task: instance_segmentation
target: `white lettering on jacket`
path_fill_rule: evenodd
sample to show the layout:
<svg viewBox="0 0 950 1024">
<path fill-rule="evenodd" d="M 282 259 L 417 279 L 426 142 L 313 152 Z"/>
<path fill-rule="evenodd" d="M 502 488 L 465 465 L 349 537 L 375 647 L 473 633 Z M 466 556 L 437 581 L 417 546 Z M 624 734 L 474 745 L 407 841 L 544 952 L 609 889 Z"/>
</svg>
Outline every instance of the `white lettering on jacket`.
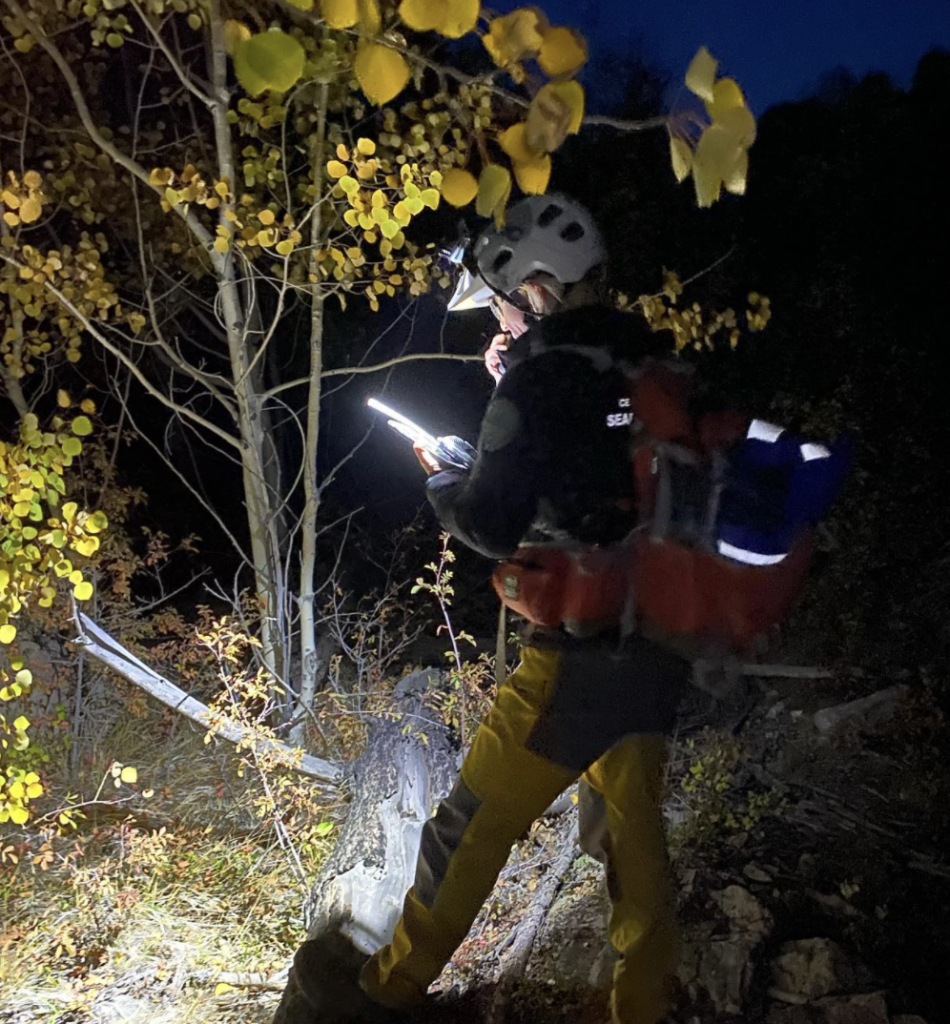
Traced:
<svg viewBox="0 0 950 1024">
<path fill-rule="evenodd" d="M 606 422 L 607 426 L 611 428 L 630 426 L 633 422 L 635 415 L 631 412 L 626 412 L 622 413 L 612 413 L 607 415 Z"/>
</svg>

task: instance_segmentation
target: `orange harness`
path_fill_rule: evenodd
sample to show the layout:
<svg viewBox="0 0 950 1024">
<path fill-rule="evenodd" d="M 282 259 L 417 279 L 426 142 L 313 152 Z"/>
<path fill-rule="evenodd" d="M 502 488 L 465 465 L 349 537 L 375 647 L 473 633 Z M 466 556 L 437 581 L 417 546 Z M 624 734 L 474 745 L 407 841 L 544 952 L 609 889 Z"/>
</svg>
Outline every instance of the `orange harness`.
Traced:
<svg viewBox="0 0 950 1024">
<path fill-rule="evenodd" d="M 493 587 L 506 606 L 538 626 L 563 628 L 572 635 L 589 635 L 619 624 L 625 631 L 645 623 L 669 636 L 704 640 L 741 649 L 784 617 L 803 586 L 814 548 L 811 534 L 804 534 L 782 561 L 771 565 L 747 565 L 722 558 L 710 548 L 677 540 L 666 533 L 670 496 L 664 492 L 663 462 L 672 458 L 694 463 L 713 459 L 718 449 L 744 435 L 748 420 L 730 413 L 707 416 L 696 425 L 687 412 L 689 382 L 680 374 L 651 360 L 631 383 L 631 404 L 640 429 L 633 442 L 632 465 L 638 504 L 638 525 L 624 541 L 612 547 L 527 545 L 494 570 Z"/>
</svg>

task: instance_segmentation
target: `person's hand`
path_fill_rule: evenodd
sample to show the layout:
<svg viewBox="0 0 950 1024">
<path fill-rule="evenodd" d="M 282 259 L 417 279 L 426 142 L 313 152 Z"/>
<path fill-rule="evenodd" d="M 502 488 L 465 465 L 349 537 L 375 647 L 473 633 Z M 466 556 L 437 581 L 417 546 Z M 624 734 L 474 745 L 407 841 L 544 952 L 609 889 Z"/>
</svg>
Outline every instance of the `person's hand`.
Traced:
<svg viewBox="0 0 950 1024">
<path fill-rule="evenodd" d="M 501 354 L 508 351 L 510 340 L 510 336 L 506 333 L 499 333 L 493 337 L 484 357 L 487 370 L 497 385 L 501 380 L 504 373 L 504 367 Z"/>
<path fill-rule="evenodd" d="M 419 462 L 428 475 L 432 475 L 440 472 L 444 469 L 439 462 L 425 449 L 418 445 L 413 445 L 413 449 Z"/>
</svg>

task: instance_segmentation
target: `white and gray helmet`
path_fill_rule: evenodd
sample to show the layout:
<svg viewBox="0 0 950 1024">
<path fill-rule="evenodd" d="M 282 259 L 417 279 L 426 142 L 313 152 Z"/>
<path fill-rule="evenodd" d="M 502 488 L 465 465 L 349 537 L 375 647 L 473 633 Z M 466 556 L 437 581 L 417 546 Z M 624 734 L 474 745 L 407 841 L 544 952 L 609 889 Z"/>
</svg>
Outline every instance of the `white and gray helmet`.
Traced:
<svg viewBox="0 0 950 1024">
<path fill-rule="evenodd" d="M 566 285 L 581 281 L 592 269 L 605 261 L 606 253 L 600 232 L 587 210 L 577 202 L 557 193 L 523 199 L 510 208 L 504 228 L 487 228 L 474 243 L 470 260 L 477 268 L 477 274 L 465 269 L 447 308 L 451 311 L 487 306 L 494 295 L 508 296 L 535 274 L 546 273 Z"/>
</svg>

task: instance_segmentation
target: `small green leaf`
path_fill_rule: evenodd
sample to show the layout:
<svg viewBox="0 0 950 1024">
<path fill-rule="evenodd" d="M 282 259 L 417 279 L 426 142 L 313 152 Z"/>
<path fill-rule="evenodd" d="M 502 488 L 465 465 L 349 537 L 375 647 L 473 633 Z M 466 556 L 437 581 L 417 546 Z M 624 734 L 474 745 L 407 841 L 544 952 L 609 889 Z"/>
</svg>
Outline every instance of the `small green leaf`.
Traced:
<svg viewBox="0 0 950 1024">
<path fill-rule="evenodd" d="M 286 92 L 298 81 L 303 73 L 305 61 L 305 50 L 295 38 L 279 30 L 256 33 L 243 43 L 234 54 L 234 66 L 239 82 L 249 94 L 256 96 L 268 91 Z"/>
<path fill-rule="evenodd" d="M 72 421 L 71 428 L 74 434 L 81 437 L 90 435 L 93 431 L 92 423 L 87 416 L 79 416 Z"/>
</svg>

